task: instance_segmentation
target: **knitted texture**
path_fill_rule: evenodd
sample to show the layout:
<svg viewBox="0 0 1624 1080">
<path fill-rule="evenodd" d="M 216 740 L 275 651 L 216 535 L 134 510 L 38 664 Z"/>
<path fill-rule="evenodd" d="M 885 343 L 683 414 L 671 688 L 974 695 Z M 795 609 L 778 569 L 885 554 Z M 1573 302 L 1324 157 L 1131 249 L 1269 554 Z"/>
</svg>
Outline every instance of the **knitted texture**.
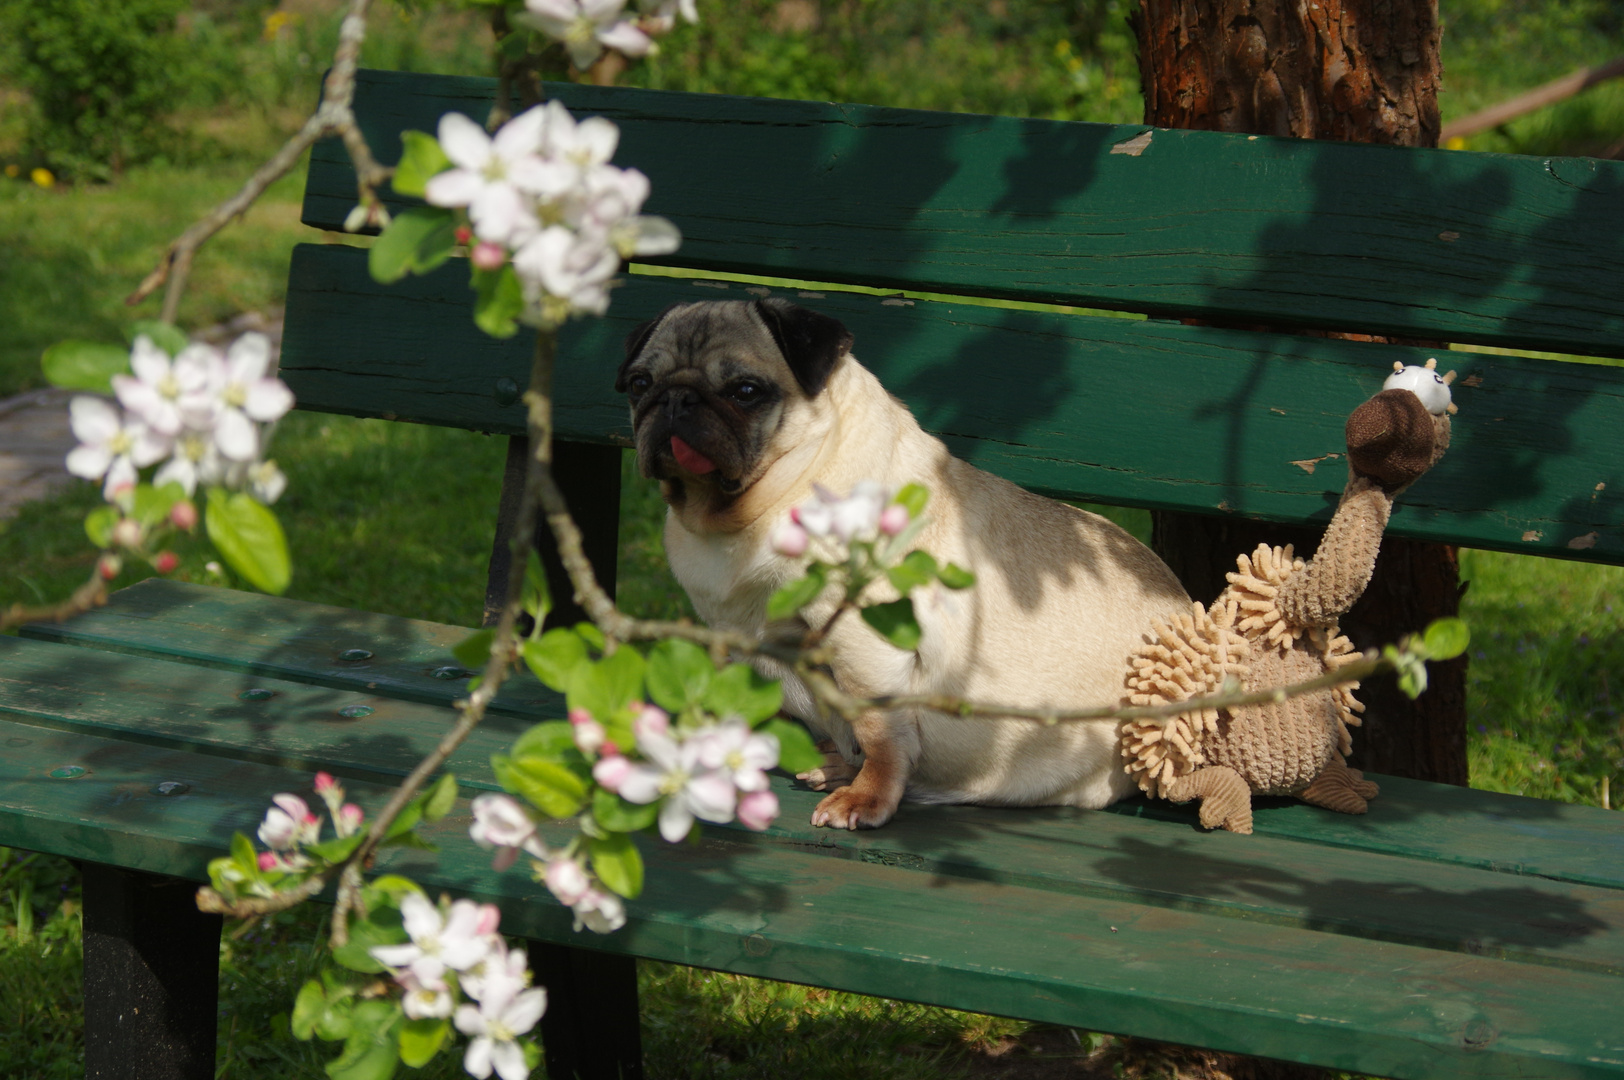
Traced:
<svg viewBox="0 0 1624 1080">
<path fill-rule="evenodd" d="M 1276 591 L 1277 615 L 1284 623 L 1297 627 L 1333 627 L 1362 595 L 1372 577 L 1383 533 L 1390 517 L 1393 496 L 1368 477 L 1353 476 L 1346 487 L 1338 509 L 1326 531 L 1312 563 Z"/>
</svg>

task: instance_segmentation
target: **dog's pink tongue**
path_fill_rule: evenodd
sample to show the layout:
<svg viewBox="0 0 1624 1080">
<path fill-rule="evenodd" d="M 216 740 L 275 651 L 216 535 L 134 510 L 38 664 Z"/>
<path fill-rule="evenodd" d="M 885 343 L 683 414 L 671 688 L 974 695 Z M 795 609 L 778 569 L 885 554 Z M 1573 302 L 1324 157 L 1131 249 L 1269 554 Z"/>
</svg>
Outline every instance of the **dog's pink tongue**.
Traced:
<svg viewBox="0 0 1624 1080">
<path fill-rule="evenodd" d="M 679 437 L 673 436 L 671 440 L 671 448 L 674 456 L 681 467 L 692 474 L 703 475 L 716 470 L 716 465 L 701 453 L 695 450 Z"/>
</svg>

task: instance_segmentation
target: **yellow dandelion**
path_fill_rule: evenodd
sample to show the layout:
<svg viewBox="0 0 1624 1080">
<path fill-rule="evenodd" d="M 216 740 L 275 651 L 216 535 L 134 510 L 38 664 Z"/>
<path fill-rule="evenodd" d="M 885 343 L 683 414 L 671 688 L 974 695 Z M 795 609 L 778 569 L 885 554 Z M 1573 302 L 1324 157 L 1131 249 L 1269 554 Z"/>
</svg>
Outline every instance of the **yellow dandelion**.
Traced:
<svg viewBox="0 0 1624 1080">
<path fill-rule="evenodd" d="M 49 189 L 55 185 L 56 179 L 49 169 L 37 167 L 30 172 L 30 179 L 39 187 Z"/>
<path fill-rule="evenodd" d="M 1459 136 L 1455 136 L 1448 139 L 1445 143 L 1445 148 L 1449 150 L 1466 150 L 1468 145 L 1466 138 Z"/>
</svg>

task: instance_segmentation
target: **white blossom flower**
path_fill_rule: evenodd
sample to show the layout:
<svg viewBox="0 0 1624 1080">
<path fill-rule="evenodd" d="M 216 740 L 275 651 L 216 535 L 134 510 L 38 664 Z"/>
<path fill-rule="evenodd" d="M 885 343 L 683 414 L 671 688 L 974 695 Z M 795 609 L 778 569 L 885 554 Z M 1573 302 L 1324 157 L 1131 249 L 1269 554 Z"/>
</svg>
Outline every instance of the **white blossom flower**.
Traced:
<svg viewBox="0 0 1624 1080">
<path fill-rule="evenodd" d="M 531 979 L 525 951 L 521 949 L 510 949 L 500 937 L 493 937 L 490 951 L 482 962 L 459 976 L 460 987 L 470 998 L 494 1004 L 512 999 L 529 986 Z"/>
<path fill-rule="evenodd" d="M 474 230 L 481 240 L 514 247 L 540 228 L 526 189 L 544 190 L 557 186 L 556 172 L 540 156 L 549 113 L 540 105 L 513 118 L 491 138 L 478 124 L 460 113 L 447 113 L 441 118 L 438 129 L 439 143 L 456 168 L 442 172 L 427 181 L 424 199 L 433 206 L 467 207 Z"/>
<path fill-rule="evenodd" d="M 620 259 L 616 250 L 609 244 L 607 234 L 600 230 L 573 231 L 562 226 L 550 226 L 525 244 L 514 256 L 513 265 L 523 281 L 534 284 L 551 297 L 567 303 L 569 309 L 601 315 L 608 305 L 607 283 L 619 269 Z"/>
<path fill-rule="evenodd" d="M 587 70 L 607 48 L 635 57 L 646 55 L 655 49 L 652 39 L 634 24 L 621 16 L 625 0 L 526 0 L 526 11 L 513 16 L 515 22 L 534 28 L 563 43 L 576 69 Z"/>
<path fill-rule="evenodd" d="M 405 991 L 402 1001 L 403 1010 L 409 1019 L 442 1019 L 452 1015 L 454 1004 L 449 987 L 443 980 L 432 983 L 423 982 L 408 970 L 401 973 L 397 980 Z"/>
<path fill-rule="evenodd" d="M 374 947 L 369 950 L 373 957 L 388 967 L 406 969 L 422 984 L 432 986 L 442 981 L 446 970 L 464 971 L 483 960 L 491 947 L 485 925 L 490 917 L 480 906 L 469 900 L 459 900 L 453 903 L 448 914 L 443 917 L 439 909 L 420 893 L 412 892 L 401 899 L 400 910 L 411 942 L 407 944 Z"/>
<path fill-rule="evenodd" d="M 620 785 L 619 794 L 631 802 L 646 804 L 662 799 L 658 821 L 661 834 L 668 842 L 675 843 L 688 835 L 695 818 L 723 824 L 733 818 L 737 790 L 728 777 L 715 769 L 703 769 L 699 759 L 703 743 L 695 738 L 680 744 L 667 734 L 645 729 L 638 733 L 638 747 L 650 763 L 634 763 Z"/>
<path fill-rule="evenodd" d="M 764 770 L 777 766 L 779 755 L 779 742 L 772 734 L 755 734 L 743 719 L 735 717 L 696 732 L 690 738 L 696 745 L 698 763 L 704 768 L 721 771 L 739 791 L 750 792 L 764 790 L 770 785 Z"/>
<path fill-rule="evenodd" d="M 638 0 L 638 6 L 643 15 L 643 25 L 656 33 L 667 33 L 674 27 L 676 15 L 680 13 L 686 22 L 693 24 L 698 22 L 696 0 Z"/>
<path fill-rule="evenodd" d="M 464 1058 L 464 1068 L 474 1077 L 485 1080 L 494 1070 L 502 1080 L 527 1080 L 529 1070 L 523 1049 L 515 1040 L 533 1028 L 546 1010 L 546 990 L 537 988 L 522 992 L 507 1000 L 484 1000 L 477 1006 L 465 1004 L 456 1009 L 454 1021 L 459 1031 L 472 1037 Z"/>
<path fill-rule="evenodd" d="M 193 495 L 199 483 L 211 484 L 225 477 L 228 467 L 215 441 L 205 433 L 186 430 L 173 443 L 173 455 L 153 478 L 153 484 L 160 487 L 171 482 L 180 484 L 188 496 Z"/>
<path fill-rule="evenodd" d="M 795 558 L 805 554 L 809 545 L 809 534 L 805 528 L 792 519 L 786 519 L 776 526 L 771 535 L 771 545 L 774 551 L 787 557 Z"/>
<path fill-rule="evenodd" d="M 792 508 L 791 519 L 813 537 L 833 537 L 847 544 L 853 540 L 868 541 L 875 539 L 880 529 L 880 522 L 890 495 L 878 482 L 866 480 L 859 482 L 848 496 L 842 497 L 817 484 L 813 485 L 815 497 Z"/>
<path fill-rule="evenodd" d="M 548 862 L 543 879 L 548 888 L 558 900 L 566 906 L 574 907 L 592 888 L 592 879 L 578 859 L 559 857 Z"/>
<path fill-rule="evenodd" d="M 293 394 L 280 379 L 265 377 L 271 356 L 269 340 L 262 333 L 250 332 L 239 337 L 224 355 L 210 349 L 205 355 L 207 381 L 204 393 L 196 396 L 194 408 L 207 409 L 207 415 L 187 418 L 191 426 L 212 428 L 220 452 L 234 461 L 252 461 L 259 454 L 259 432 L 254 422 L 274 422 L 286 414 L 294 405 Z"/>
<path fill-rule="evenodd" d="M 91 480 L 105 479 L 104 497 L 111 500 L 118 487 L 136 482 L 139 469 L 161 460 L 170 450 L 170 440 L 138 419 L 123 415 L 110 404 L 99 398 L 80 396 L 70 402 L 70 423 L 74 434 L 82 444 L 68 453 L 65 465 L 69 473 Z"/>
<path fill-rule="evenodd" d="M 476 797 L 470 806 L 475 820 L 470 828 L 470 836 L 480 847 L 497 849 L 492 865 L 495 870 L 504 871 L 513 865 L 522 849 L 543 860 L 548 857 L 548 851 L 538 835 L 536 822 L 521 803 L 506 794 L 486 793 Z"/>
<path fill-rule="evenodd" d="M 182 350 L 173 360 L 146 335 L 136 337 L 131 356 L 132 375 L 116 374 L 110 379 L 116 395 L 124 407 L 160 434 L 174 436 L 182 430 L 186 414 L 199 408 L 208 398 L 208 361 L 212 351 L 207 346 L 195 345 Z"/>
<path fill-rule="evenodd" d="M 626 917 L 624 905 L 620 897 L 604 889 L 591 888 L 572 907 L 575 916 L 574 929 L 578 933 L 583 927 L 599 934 L 609 934 L 625 925 Z"/>
<path fill-rule="evenodd" d="M 259 840 L 275 851 L 293 850 L 302 844 L 314 843 L 320 835 L 320 822 L 301 797 L 288 793 L 281 793 L 273 796 L 273 803 L 258 831 Z"/>
<path fill-rule="evenodd" d="M 257 500 L 267 505 L 274 504 L 287 487 L 287 476 L 280 470 L 275 461 L 270 459 L 252 464 L 246 471 L 247 487 Z"/>
</svg>

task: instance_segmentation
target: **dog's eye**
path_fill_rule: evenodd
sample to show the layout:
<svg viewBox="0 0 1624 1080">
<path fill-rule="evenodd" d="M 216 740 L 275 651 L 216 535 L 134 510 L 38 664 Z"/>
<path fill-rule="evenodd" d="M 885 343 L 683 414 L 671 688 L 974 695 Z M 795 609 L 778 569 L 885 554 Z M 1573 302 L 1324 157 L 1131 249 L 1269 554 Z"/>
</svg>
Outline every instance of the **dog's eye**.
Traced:
<svg viewBox="0 0 1624 1080">
<path fill-rule="evenodd" d="M 758 384 L 746 381 L 734 385 L 729 391 L 729 395 L 741 403 L 747 403 L 757 400 L 761 394 L 761 388 Z"/>
<path fill-rule="evenodd" d="M 652 381 L 651 377 L 645 374 L 638 374 L 631 377 L 628 384 L 630 394 L 635 395 L 640 395 L 646 392 L 652 386 Z"/>
</svg>

